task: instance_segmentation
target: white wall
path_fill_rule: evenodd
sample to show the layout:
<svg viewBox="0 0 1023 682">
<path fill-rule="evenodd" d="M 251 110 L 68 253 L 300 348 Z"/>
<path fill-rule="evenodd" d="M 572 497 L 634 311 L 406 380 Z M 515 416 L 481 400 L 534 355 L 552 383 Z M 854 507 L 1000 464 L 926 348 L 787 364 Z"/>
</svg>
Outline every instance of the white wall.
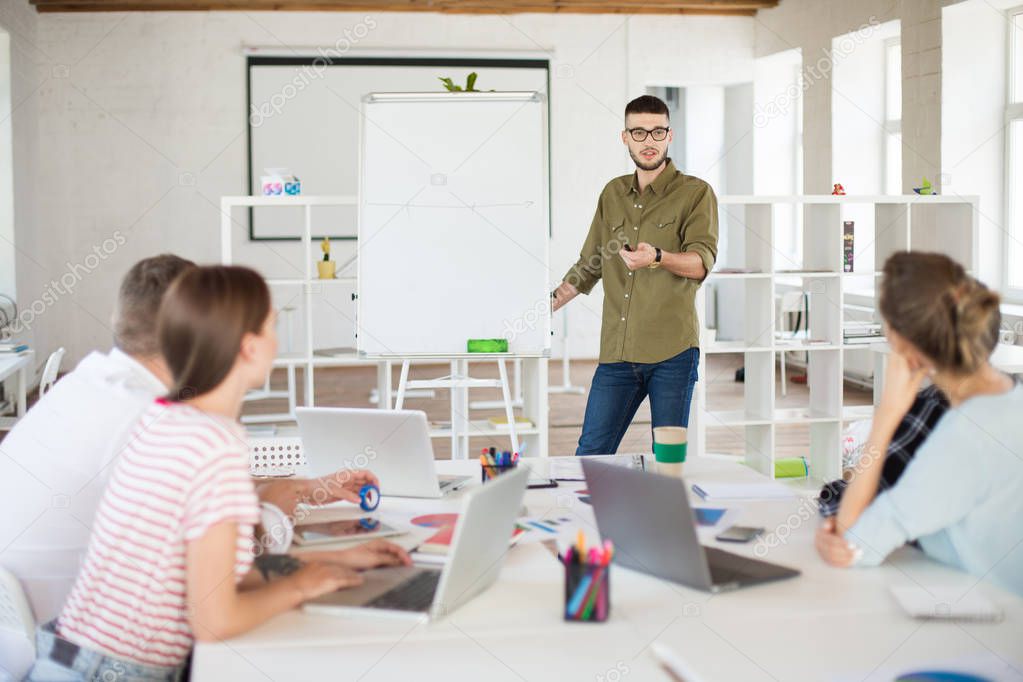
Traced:
<svg viewBox="0 0 1023 682">
<path fill-rule="evenodd" d="M 43 354 L 60 343 L 69 347 L 72 363 L 90 349 L 110 344 L 109 321 L 117 282 L 136 259 L 167 250 L 205 262 L 218 259 L 218 197 L 245 192 L 245 72 L 242 45 L 272 46 L 282 53 L 333 45 L 367 15 L 360 13 L 227 13 L 33 14 L 26 0 L 13 0 L 18 16 L 33 23 L 41 68 L 62 67 L 35 92 L 24 91 L 39 123 L 14 119 L 16 174 L 30 173 L 39 194 L 18 196 L 19 268 L 38 260 L 42 277 L 18 281 L 22 298 L 41 296 L 48 278 L 59 278 L 71 265 L 100 262 L 77 282 L 72 294 L 63 296 L 36 321 L 37 343 Z M 559 279 L 576 258 L 593 213 L 597 195 L 609 178 L 629 171 L 630 161 L 619 140 L 624 104 L 651 84 L 687 85 L 751 80 L 753 19 L 710 17 L 641 17 L 562 15 L 475 16 L 382 13 L 373 15 L 376 25 L 355 49 L 429 50 L 452 56 L 500 51 L 551 51 L 553 239 L 551 249 L 552 279 Z M 602 297 L 599 289 L 572 305 L 574 355 L 596 357 Z M 263 262 L 292 268 L 303 259 L 292 244 L 264 248 Z M 102 244 L 110 239 L 124 241 L 106 255 Z"/>
<path fill-rule="evenodd" d="M 755 53 L 759 57 L 797 48 L 802 51 L 804 70 L 815 64 L 820 67 L 820 77 L 814 76 L 804 94 L 804 190 L 808 193 L 830 193 L 832 182 L 832 103 L 831 54 L 833 37 L 898 19 L 902 30 L 903 98 L 903 192 L 909 191 L 924 174 L 933 180 L 940 177 L 941 90 L 940 67 L 942 19 L 940 9 L 956 0 L 858 0 L 854 2 L 821 2 L 817 0 L 786 0 L 775 8 L 757 13 Z"/>
<path fill-rule="evenodd" d="M 6 260 L 0 264 L 4 271 L 0 278 L 4 283 L 1 287 L 12 287 L 24 301 L 26 292 L 40 290 L 50 261 L 46 252 L 38 248 L 40 241 L 36 231 L 34 171 L 36 167 L 37 91 L 44 87 L 51 73 L 45 62 L 45 56 L 37 45 L 36 34 L 37 14 L 28 4 L 20 2 L 0 4 L 0 29 L 7 35 L 10 59 L 10 117 L 0 122 L 0 153 L 11 153 L 14 172 L 10 179 L 13 192 L 13 239 L 16 256 L 13 269 Z M 17 336 L 18 340 L 33 342 L 33 331 L 25 331 Z M 11 205 L 0 208 L 1 213 L 10 214 Z M 53 329 L 60 322 L 55 318 L 48 322 Z M 11 227 L 4 227 L 5 239 Z M 5 201 L 4 195 L 0 194 L 0 202 Z M 6 139 L 12 140 L 7 147 Z M 16 281 L 10 285 L 11 277 Z"/>
<path fill-rule="evenodd" d="M 6 31 L 0 30 L 0 293 L 13 298 L 16 296 L 15 244 L 13 202 L 13 158 L 11 146 L 12 133 L 11 126 L 11 45 L 10 36 Z M 0 301 L 0 305 L 6 309 L 6 301 Z"/>
<path fill-rule="evenodd" d="M 941 147 L 945 192 L 963 195 L 980 195 L 980 239 L 979 272 L 982 278 L 997 286 L 999 282 L 993 279 L 1002 271 L 1004 209 L 1005 200 L 1003 174 L 1006 139 L 1004 124 L 1006 96 L 1006 61 L 1008 32 L 1005 18 L 993 3 L 983 0 L 973 0 L 945 8 L 943 15 L 942 90 L 943 128 Z"/>
</svg>

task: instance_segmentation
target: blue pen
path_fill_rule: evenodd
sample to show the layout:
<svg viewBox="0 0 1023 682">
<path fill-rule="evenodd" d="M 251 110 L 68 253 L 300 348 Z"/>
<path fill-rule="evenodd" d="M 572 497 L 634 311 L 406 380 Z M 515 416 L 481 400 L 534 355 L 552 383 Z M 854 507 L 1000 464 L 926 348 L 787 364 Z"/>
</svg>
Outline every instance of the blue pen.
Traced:
<svg viewBox="0 0 1023 682">
<path fill-rule="evenodd" d="M 704 500 L 708 497 L 706 492 L 696 484 L 692 484 L 692 490 Z"/>
<path fill-rule="evenodd" d="M 593 572 L 587 572 L 585 576 L 578 586 L 567 607 L 566 611 L 571 618 L 577 612 L 584 597 L 588 591 L 593 576 Z"/>
</svg>

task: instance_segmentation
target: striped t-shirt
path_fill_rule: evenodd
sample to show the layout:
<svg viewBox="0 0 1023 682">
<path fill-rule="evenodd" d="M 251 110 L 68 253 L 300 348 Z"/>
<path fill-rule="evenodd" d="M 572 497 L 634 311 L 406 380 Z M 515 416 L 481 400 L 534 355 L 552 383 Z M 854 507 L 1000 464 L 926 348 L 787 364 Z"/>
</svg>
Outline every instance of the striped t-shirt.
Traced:
<svg viewBox="0 0 1023 682">
<path fill-rule="evenodd" d="M 186 555 L 188 542 L 201 538 L 211 527 L 224 522 L 238 523 L 234 582 L 238 582 L 251 567 L 253 528 L 258 519 L 258 502 L 248 468 L 248 450 L 243 429 L 235 422 L 180 404 L 158 400 L 144 412 L 116 463 L 96 515 L 86 558 L 58 621 L 57 631 L 63 637 L 82 646 L 149 665 L 178 666 L 186 659 L 194 640 L 187 616 Z"/>
</svg>

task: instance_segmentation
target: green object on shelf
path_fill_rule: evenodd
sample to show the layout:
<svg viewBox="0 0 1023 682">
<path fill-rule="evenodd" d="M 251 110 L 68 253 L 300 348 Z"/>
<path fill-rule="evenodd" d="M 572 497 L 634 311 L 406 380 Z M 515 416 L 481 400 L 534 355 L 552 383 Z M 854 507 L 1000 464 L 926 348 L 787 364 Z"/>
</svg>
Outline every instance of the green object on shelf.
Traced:
<svg viewBox="0 0 1023 682">
<path fill-rule="evenodd" d="M 804 478 L 808 476 L 809 467 L 805 457 L 793 457 L 780 459 L 775 461 L 775 478 Z"/>
<path fill-rule="evenodd" d="M 653 451 L 655 455 L 655 461 L 663 463 L 682 463 L 686 461 L 687 447 L 687 443 L 668 444 L 662 443 L 653 443 Z"/>
<path fill-rule="evenodd" d="M 467 352 L 472 353 L 501 353 L 508 352 L 508 339 L 469 339 L 467 342 Z"/>
</svg>

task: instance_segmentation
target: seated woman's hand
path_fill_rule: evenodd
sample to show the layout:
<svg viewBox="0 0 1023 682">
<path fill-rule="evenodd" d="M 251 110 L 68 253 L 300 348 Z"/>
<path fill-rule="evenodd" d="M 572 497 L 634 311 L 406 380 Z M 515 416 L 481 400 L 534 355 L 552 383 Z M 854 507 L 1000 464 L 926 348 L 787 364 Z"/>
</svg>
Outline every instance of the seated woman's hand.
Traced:
<svg viewBox="0 0 1023 682">
<path fill-rule="evenodd" d="M 855 550 L 836 529 L 835 517 L 827 517 L 816 531 L 815 544 L 818 552 L 825 562 L 836 567 L 848 567 L 853 563 L 856 554 Z"/>
<path fill-rule="evenodd" d="M 308 600 L 338 590 L 361 585 L 363 581 L 362 576 L 352 569 L 328 562 L 317 561 L 306 564 L 293 573 L 289 578 L 293 581 L 300 592 L 302 600 Z"/>
<path fill-rule="evenodd" d="M 376 539 L 361 544 L 350 549 L 310 553 L 305 556 L 315 556 L 316 560 L 328 562 L 355 570 L 365 570 L 373 568 L 392 566 L 408 566 L 412 564 L 412 560 L 403 548 L 391 542 L 381 539 Z"/>
<path fill-rule="evenodd" d="M 360 501 L 359 493 L 363 486 L 368 485 L 380 486 L 379 480 L 370 470 L 358 470 L 342 469 L 333 473 L 308 481 L 308 489 L 306 493 L 306 504 L 325 504 L 337 501 L 347 501 L 358 505 Z"/>
</svg>

